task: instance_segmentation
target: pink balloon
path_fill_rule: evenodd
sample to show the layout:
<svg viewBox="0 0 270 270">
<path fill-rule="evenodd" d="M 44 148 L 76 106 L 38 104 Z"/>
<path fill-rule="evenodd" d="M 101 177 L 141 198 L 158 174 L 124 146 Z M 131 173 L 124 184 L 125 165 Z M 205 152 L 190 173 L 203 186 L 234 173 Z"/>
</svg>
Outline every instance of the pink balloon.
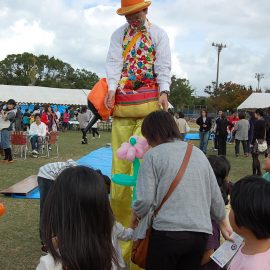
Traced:
<svg viewBox="0 0 270 270">
<path fill-rule="evenodd" d="M 128 143 L 123 143 L 119 149 L 117 151 L 117 157 L 121 160 L 125 159 L 129 148 L 130 146 L 130 144 Z"/>
<path fill-rule="evenodd" d="M 127 152 L 126 159 L 127 160 L 133 162 L 135 158 L 136 154 L 136 150 L 135 147 L 130 147 Z"/>
<path fill-rule="evenodd" d="M 136 153 L 136 157 L 140 159 L 144 158 L 143 157 L 145 152 L 144 153 L 144 148 L 142 144 L 137 144 L 135 145 Z"/>
<path fill-rule="evenodd" d="M 138 143 L 143 145 L 144 147 L 148 146 L 148 144 L 147 140 L 143 138 L 139 138 L 138 141 Z"/>
</svg>

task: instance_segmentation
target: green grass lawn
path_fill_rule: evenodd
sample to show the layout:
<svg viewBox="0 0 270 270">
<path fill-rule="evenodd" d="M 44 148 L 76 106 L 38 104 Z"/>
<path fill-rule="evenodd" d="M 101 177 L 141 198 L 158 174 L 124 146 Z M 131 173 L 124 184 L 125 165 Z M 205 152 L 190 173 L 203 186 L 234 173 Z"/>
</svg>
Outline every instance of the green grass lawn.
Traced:
<svg viewBox="0 0 270 270">
<path fill-rule="evenodd" d="M 0 195 L 0 202 L 4 203 L 6 208 L 6 214 L 0 218 L 0 270 L 6 270 L 35 269 L 41 255 L 40 248 L 40 244 L 38 232 L 39 212 L 39 200 L 15 199 Z M 107 132 L 101 132 L 101 139 L 89 140 L 89 145 L 83 145 L 80 143 L 81 133 L 74 131 L 61 133 L 59 141 L 60 156 L 57 160 L 54 158 L 41 158 L 35 159 L 30 157 L 25 160 L 18 160 L 13 164 L 0 164 L 0 190 L 4 189 L 33 174 L 37 174 L 39 167 L 49 162 L 64 161 L 71 158 L 76 160 L 92 151 L 93 150 L 103 146 L 107 143 L 111 142 L 111 133 Z M 251 174 L 251 166 L 252 162 L 251 158 L 243 158 L 245 157 L 234 158 L 233 145 L 228 145 L 228 157 L 232 166 L 230 177 L 234 181 L 246 175 Z M 217 154 L 210 150 L 208 154 Z M 209 148 L 212 146 L 210 142 Z"/>
</svg>

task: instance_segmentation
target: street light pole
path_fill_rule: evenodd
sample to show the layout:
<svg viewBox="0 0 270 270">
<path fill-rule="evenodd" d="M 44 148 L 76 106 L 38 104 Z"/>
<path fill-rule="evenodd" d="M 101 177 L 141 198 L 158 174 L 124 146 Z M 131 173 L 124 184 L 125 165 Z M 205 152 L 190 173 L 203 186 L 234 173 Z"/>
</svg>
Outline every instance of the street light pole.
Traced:
<svg viewBox="0 0 270 270">
<path fill-rule="evenodd" d="M 226 48 L 226 44 L 223 45 L 222 43 L 214 43 L 213 41 L 212 46 L 213 46 L 217 48 L 218 55 L 217 62 L 217 68 L 216 83 L 216 89 L 218 89 L 219 77 L 219 66 L 220 58 L 220 54 L 223 48 Z"/>
<path fill-rule="evenodd" d="M 256 78 L 258 82 L 258 85 L 257 92 L 261 91 L 260 90 L 260 83 L 261 79 L 265 78 L 264 77 L 264 74 L 262 73 L 255 73 L 255 78 Z"/>
</svg>

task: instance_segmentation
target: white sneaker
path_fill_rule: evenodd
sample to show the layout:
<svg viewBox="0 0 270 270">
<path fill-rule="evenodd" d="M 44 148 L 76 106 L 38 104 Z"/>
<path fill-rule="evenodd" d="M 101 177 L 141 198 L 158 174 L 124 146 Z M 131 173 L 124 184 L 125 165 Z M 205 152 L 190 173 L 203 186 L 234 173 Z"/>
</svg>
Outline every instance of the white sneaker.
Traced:
<svg viewBox="0 0 270 270">
<path fill-rule="evenodd" d="M 32 153 L 34 155 L 38 155 L 38 151 L 37 150 L 33 150 Z"/>
</svg>

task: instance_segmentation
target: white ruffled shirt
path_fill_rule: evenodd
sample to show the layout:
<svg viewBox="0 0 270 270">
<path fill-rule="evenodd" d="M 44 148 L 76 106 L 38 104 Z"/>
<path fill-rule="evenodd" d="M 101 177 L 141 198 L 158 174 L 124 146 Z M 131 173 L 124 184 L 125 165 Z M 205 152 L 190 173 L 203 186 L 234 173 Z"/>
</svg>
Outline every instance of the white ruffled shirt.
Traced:
<svg viewBox="0 0 270 270">
<path fill-rule="evenodd" d="M 165 91 L 169 91 L 171 82 L 171 54 L 169 40 L 167 33 L 158 26 L 148 23 L 148 21 L 144 24 L 151 37 L 156 51 L 156 59 L 154 65 L 154 71 L 157 76 L 157 82 L 159 86 L 160 92 Z M 128 25 L 127 23 L 116 30 L 112 35 L 106 63 L 107 83 L 108 81 L 109 90 L 116 91 L 118 84 L 120 80 L 123 67 L 123 44 L 124 32 Z M 136 44 L 136 48 L 139 48 L 140 40 L 138 40 Z"/>
</svg>

